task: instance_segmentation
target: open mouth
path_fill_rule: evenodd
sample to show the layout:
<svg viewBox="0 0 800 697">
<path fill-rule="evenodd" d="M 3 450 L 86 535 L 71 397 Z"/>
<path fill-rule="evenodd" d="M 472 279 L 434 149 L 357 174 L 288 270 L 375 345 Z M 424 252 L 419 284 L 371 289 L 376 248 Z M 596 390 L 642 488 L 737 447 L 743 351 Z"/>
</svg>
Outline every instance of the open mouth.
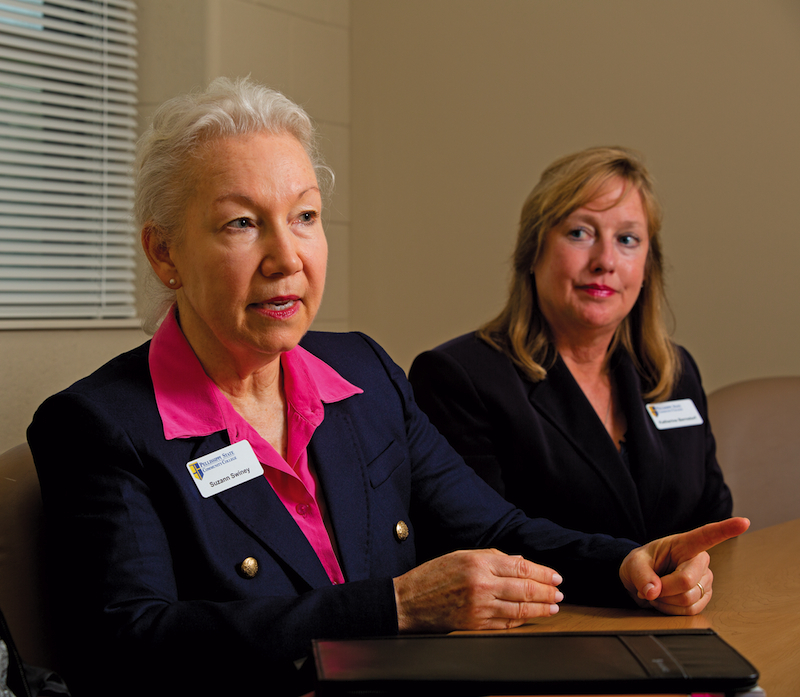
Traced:
<svg viewBox="0 0 800 697">
<path fill-rule="evenodd" d="M 259 303 L 254 303 L 250 306 L 271 317 L 279 319 L 289 317 L 295 314 L 299 309 L 301 305 L 300 299 L 296 296 L 278 296 Z"/>
<path fill-rule="evenodd" d="M 288 309 L 298 301 L 294 298 L 283 298 L 281 299 L 273 299 L 262 304 L 265 307 L 271 310 L 279 311 Z"/>
</svg>

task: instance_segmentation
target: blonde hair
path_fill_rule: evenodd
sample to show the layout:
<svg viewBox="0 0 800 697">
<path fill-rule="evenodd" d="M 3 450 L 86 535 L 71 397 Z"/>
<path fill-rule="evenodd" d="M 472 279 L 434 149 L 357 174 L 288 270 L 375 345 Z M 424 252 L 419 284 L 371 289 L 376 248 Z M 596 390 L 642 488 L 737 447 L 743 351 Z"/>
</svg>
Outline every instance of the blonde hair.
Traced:
<svg viewBox="0 0 800 697">
<path fill-rule="evenodd" d="M 660 236 L 662 209 L 655 193 L 653 181 L 638 153 L 623 147 L 595 147 L 562 158 L 549 165 L 522 206 L 517 240 L 513 256 L 513 271 L 507 303 L 499 315 L 477 331 L 483 340 L 504 353 L 534 382 L 542 381 L 557 358 L 549 327 L 539 308 L 532 269 L 541 255 L 546 233 L 577 209 L 592 201 L 603 186 L 613 178 L 622 178 L 626 183 L 625 191 L 632 187 L 640 194 L 648 225 L 649 246 L 644 275 L 645 282 L 631 311 L 617 328 L 608 349 L 609 356 L 619 349 L 627 351 L 645 385 L 645 398 L 661 402 L 669 397 L 680 373 L 680 363 L 676 348 L 669 335 L 664 316 L 669 311 L 664 284 L 664 264 Z"/>
<path fill-rule="evenodd" d="M 256 133 L 287 134 L 294 136 L 304 148 L 314 168 L 323 198 L 327 199 L 333 187 L 333 173 L 324 163 L 319 152 L 315 126 L 306 112 L 283 94 L 253 81 L 249 77 L 234 79 L 221 77 L 212 81 L 204 91 L 180 95 L 165 102 L 155 112 L 150 125 L 138 141 L 134 172 L 135 181 L 134 216 L 139 229 L 149 225 L 163 245 L 169 246 L 178 241 L 181 235 L 183 214 L 193 186 L 191 164 L 203 151 L 204 146 L 215 139 Z M 157 282 L 153 273 L 148 290 L 150 302 L 143 324 L 146 331 L 152 333 L 175 297 L 175 293 Z"/>
</svg>

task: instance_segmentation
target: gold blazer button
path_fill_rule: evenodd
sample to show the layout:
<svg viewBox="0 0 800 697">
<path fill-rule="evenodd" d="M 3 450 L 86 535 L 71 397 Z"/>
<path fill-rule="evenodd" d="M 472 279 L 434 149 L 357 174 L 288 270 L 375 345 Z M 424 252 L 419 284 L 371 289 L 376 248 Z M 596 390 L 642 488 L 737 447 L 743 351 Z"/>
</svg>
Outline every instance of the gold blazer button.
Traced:
<svg viewBox="0 0 800 697">
<path fill-rule="evenodd" d="M 409 535 L 409 530 L 408 525 L 402 520 L 397 522 L 394 532 L 396 539 L 401 542 L 405 541 Z"/>
<path fill-rule="evenodd" d="M 241 576 L 248 579 L 254 578 L 258 572 L 258 561 L 253 557 L 248 557 L 242 561 L 239 567 L 239 571 Z"/>
</svg>

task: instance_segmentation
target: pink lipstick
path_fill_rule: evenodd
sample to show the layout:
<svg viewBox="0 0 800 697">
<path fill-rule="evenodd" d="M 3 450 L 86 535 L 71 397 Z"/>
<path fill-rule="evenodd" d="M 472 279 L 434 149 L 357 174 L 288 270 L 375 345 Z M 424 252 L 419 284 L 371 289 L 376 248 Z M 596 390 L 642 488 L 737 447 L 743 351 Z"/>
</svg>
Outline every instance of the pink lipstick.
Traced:
<svg viewBox="0 0 800 697">
<path fill-rule="evenodd" d="M 598 298 L 604 298 L 613 296 L 616 292 L 613 288 L 599 284 L 586 284 L 588 285 L 579 286 L 579 288 L 591 296 Z"/>
<path fill-rule="evenodd" d="M 254 306 L 263 314 L 273 319 L 280 320 L 288 319 L 293 316 L 299 311 L 301 304 L 298 296 L 276 296 Z"/>
</svg>

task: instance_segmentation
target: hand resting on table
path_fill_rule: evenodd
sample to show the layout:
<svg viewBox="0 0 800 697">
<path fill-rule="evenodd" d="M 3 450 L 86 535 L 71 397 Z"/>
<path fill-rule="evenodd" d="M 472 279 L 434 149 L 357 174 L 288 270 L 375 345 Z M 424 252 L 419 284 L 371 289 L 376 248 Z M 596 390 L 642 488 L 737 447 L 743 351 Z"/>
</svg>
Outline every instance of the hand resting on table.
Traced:
<svg viewBox="0 0 800 697">
<path fill-rule="evenodd" d="M 555 570 L 493 549 L 454 552 L 429 561 L 394 579 L 400 633 L 466 630 L 506 629 L 522 625 L 531 618 L 549 616 L 558 612 L 558 604 L 564 597 L 557 587 L 563 580 Z M 743 518 L 732 518 L 656 540 L 634 550 L 623 560 L 619 573 L 623 585 L 640 607 L 652 607 L 666 614 L 689 615 L 699 614 L 711 599 L 713 578 L 709 565 L 708 549 L 747 530 L 750 521 Z"/>
</svg>

